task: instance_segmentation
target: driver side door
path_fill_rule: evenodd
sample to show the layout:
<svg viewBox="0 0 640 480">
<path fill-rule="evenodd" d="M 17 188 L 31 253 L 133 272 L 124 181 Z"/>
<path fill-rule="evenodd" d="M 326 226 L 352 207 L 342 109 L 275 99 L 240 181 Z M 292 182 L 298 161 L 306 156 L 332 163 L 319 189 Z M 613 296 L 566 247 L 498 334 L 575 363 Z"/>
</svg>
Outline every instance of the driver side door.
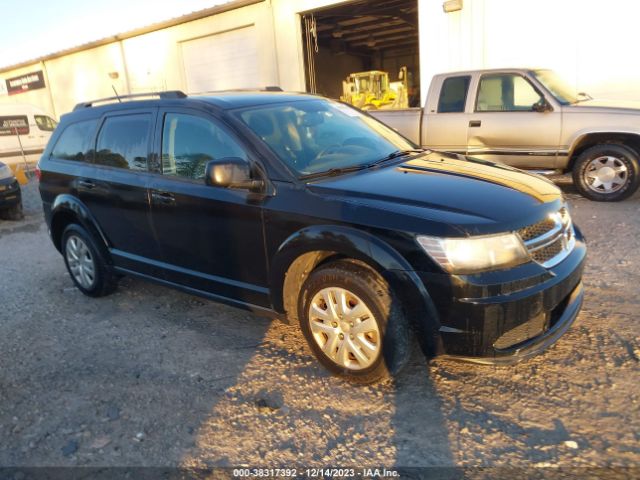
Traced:
<svg viewBox="0 0 640 480">
<path fill-rule="evenodd" d="M 163 259 L 164 276 L 167 281 L 230 299 L 240 303 L 266 307 L 270 306 L 267 284 L 267 271 L 263 235 L 261 203 L 249 191 L 208 186 L 203 179 L 207 161 L 227 157 L 238 157 L 250 162 L 249 155 L 241 143 L 222 122 L 202 112 L 185 109 L 168 109 L 160 111 L 156 128 L 160 161 L 153 166 L 156 172 L 150 186 L 151 218 Z"/>
<path fill-rule="evenodd" d="M 534 111 L 534 105 L 546 100 L 540 91 L 535 88 L 527 78 L 518 73 L 483 74 L 478 81 L 477 92 L 472 113 L 468 116 L 467 145 L 467 154 L 470 156 L 523 168 L 555 168 L 561 132 L 561 112 L 556 110 Z"/>
</svg>

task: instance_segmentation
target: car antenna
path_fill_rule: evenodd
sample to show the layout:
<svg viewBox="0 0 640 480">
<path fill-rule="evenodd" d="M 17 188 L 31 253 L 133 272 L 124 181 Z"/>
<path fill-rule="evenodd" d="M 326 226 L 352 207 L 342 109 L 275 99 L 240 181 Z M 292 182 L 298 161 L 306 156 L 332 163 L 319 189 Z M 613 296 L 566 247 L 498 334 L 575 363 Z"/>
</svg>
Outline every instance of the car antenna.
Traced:
<svg viewBox="0 0 640 480">
<path fill-rule="evenodd" d="M 116 90 L 115 86 L 112 83 L 112 88 L 116 96 L 116 99 L 117 97 L 119 103 L 122 103 L 118 93 Z"/>
</svg>

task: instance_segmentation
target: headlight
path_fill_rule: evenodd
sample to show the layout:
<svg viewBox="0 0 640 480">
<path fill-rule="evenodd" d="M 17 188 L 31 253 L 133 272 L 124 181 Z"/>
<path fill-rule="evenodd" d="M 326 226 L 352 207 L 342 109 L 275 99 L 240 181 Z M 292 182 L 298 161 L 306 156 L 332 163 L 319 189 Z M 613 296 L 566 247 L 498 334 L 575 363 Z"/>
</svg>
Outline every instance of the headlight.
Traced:
<svg viewBox="0 0 640 480">
<path fill-rule="evenodd" d="M 431 257 L 447 271 L 453 273 L 472 273 L 480 271 L 515 265 L 527 262 L 530 258 L 528 252 L 519 237 L 513 233 L 495 235 L 461 238 L 444 238 L 425 236 L 418 236 L 417 241 Z"/>
<path fill-rule="evenodd" d="M 14 175 L 12 171 L 8 166 L 3 164 L 4 165 L 0 165 L 0 180 L 3 180 L 8 178 L 12 178 Z"/>
</svg>

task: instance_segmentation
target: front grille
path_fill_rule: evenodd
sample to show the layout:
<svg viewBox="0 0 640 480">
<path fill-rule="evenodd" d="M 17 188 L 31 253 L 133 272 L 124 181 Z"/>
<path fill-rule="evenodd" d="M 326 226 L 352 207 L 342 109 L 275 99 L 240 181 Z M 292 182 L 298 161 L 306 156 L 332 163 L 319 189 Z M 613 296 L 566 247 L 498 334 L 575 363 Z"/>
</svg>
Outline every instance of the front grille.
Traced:
<svg viewBox="0 0 640 480">
<path fill-rule="evenodd" d="M 557 255 L 561 253 L 563 249 L 562 240 L 560 237 L 555 242 L 545 247 L 535 251 L 531 253 L 532 258 L 539 263 L 545 263 L 553 258 Z"/>
<path fill-rule="evenodd" d="M 547 324 L 548 314 L 542 311 L 540 314 L 526 322 L 506 332 L 495 341 L 493 345 L 496 349 L 505 349 L 514 346 L 538 336 L 546 331 L 548 323 Z"/>
<path fill-rule="evenodd" d="M 575 245 L 574 231 L 569 213 L 566 207 L 562 207 L 558 212 L 550 215 L 545 219 L 535 224 L 523 228 L 517 231 L 528 250 L 533 260 L 547 268 L 549 268 L 561 262 L 573 249 Z"/>
<path fill-rule="evenodd" d="M 546 233 L 554 228 L 555 222 L 551 218 L 547 218 L 537 223 L 523 228 L 518 231 L 521 237 L 524 242 L 534 239 Z"/>
</svg>

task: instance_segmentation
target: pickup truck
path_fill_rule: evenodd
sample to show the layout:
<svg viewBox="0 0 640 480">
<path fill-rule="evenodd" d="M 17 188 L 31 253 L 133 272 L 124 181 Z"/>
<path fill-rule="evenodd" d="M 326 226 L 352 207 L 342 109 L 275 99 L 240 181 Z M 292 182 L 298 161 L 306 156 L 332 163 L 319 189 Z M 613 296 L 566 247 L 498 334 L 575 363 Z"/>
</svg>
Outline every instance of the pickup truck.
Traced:
<svg viewBox="0 0 640 480">
<path fill-rule="evenodd" d="M 596 201 L 618 201 L 633 195 L 640 183 L 640 102 L 611 102 L 597 101 L 583 93 L 577 93 L 552 71 L 544 69 L 513 69 L 509 68 L 439 74 L 433 77 L 424 107 L 398 110 L 372 110 L 368 112 L 416 143 L 430 149 L 458 153 L 545 174 L 572 173 L 574 184 L 583 196 Z"/>
</svg>

